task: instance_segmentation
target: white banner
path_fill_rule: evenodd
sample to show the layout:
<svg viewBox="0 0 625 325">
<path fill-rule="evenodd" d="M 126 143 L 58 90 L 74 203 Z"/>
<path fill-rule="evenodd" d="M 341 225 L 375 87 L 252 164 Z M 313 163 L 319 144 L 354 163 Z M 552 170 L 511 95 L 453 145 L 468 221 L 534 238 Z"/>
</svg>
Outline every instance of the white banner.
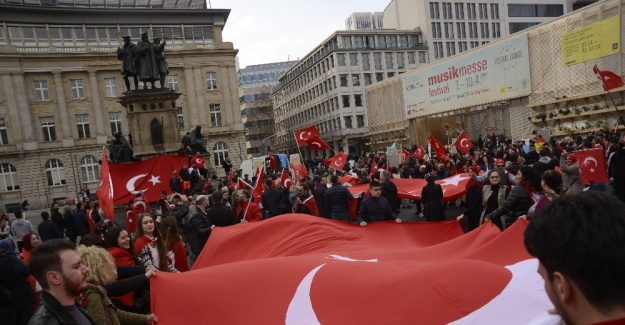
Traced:
<svg viewBox="0 0 625 325">
<path fill-rule="evenodd" d="M 404 74 L 402 79 L 405 109 L 408 119 L 476 105 L 522 96 L 531 92 L 531 86 L 528 45 L 528 35 L 524 35 L 466 53 L 452 59 Z"/>
</svg>

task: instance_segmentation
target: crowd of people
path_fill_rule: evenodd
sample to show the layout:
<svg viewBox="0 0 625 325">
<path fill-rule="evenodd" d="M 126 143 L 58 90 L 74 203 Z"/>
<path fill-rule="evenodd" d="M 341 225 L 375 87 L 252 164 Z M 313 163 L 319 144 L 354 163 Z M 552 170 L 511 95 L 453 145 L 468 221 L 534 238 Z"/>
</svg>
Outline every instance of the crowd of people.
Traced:
<svg viewBox="0 0 625 325">
<path fill-rule="evenodd" d="M 287 183 L 282 170 L 267 170 L 263 178 L 264 186 L 261 195 L 253 195 L 257 176 L 242 175 L 241 183 L 233 170 L 221 178 L 213 175 L 209 178 L 200 153 L 191 157 L 190 166 L 173 171 L 169 191 L 164 191 L 158 202 L 145 202 L 142 193 L 128 203 L 126 226 L 122 227 L 112 220 L 106 219 L 97 203 L 92 203 L 86 186 L 76 207 L 53 204 L 50 210 L 41 213 L 42 221 L 36 230 L 19 210 L 10 226 L 7 218 L 0 218 L 0 322 L 4 324 L 49 324 L 63 323 L 92 324 L 148 324 L 158 319 L 149 310 L 149 278 L 159 272 L 186 272 L 193 266 L 215 227 L 227 227 L 243 222 L 258 222 L 284 214 L 298 213 L 366 226 L 372 222 L 386 221 L 405 222 L 399 215 L 400 209 L 416 209 L 415 215 L 428 221 L 441 221 L 449 218 L 467 219 L 469 231 L 488 221 L 504 230 L 519 218 L 534 220 L 556 200 L 578 196 L 584 191 L 611 191 L 620 201 L 625 201 L 625 149 L 619 135 L 597 132 L 582 138 L 545 141 L 539 134 L 527 143 L 496 135 L 474 140 L 475 145 L 468 154 L 447 151 L 449 159 L 441 162 L 436 155 L 411 156 L 396 167 L 390 167 L 385 155 L 373 153 L 350 154 L 343 170 L 333 170 L 323 161 L 305 160 L 308 175 Z M 570 153 L 591 148 L 603 148 L 611 184 L 583 184 L 579 164 Z M 465 172 L 471 177 L 464 196 L 456 201 L 446 201 L 441 186 L 435 181 Z M 425 179 L 420 200 L 399 199 L 394 178 Z M 368 183 L 368 191 L 354 197 L 347 187 Z M 461 205 L 463 212 L 460 216 L 447 216 L 446 209 L 452 205 Z"/>
</svg>

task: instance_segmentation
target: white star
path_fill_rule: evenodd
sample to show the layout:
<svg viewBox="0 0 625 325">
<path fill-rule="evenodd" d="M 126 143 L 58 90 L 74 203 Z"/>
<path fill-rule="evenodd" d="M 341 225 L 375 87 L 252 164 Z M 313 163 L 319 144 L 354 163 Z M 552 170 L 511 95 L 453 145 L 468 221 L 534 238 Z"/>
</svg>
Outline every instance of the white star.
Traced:
<svg viewBox="0 0 625 325">
<path fill-rule="evenodd" d="M 161 183 L 159 179 L 160 177 L 161 176 L 156 176 L 152 175 L 150 180 L 148 181 L 152 183 L 152 187 L 153 186 L 157 183 Z"/>
<path fill-rule="evenodd" d="M 461 180 L 469 179 L 469 177 L 462 177 L 461 174 L 458 174 L 454 176 L 449 178 L 447 178 L 442 180 L 442 183 L 439 184 L 442 186 L 447 185 L 451 185 L 458 186 L 459 182 L 463 181 Z"/>
<path fill-rule="evenodd" d="M 595 173 L 595 169 L 593 168 L 591 168 L 589 169 L 591 173 Z"/>
</svg>

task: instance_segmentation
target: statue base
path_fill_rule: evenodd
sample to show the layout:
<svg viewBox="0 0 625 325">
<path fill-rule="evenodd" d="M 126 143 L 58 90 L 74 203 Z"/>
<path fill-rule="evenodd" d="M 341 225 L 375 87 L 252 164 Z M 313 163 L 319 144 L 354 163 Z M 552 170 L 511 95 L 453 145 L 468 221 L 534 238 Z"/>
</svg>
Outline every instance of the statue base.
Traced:
<svg viewBox="0 0 625 325">
<path fill-rule="evenodd" d="M 119 99 L 119 103 L 125 108 L 128 121 L 130 138 L 132 141 L 134 156 L 138 158 L 149 158 L 159 154 L 163 151 L 169 153 L 175 152 L 179 149 L 180 137 L 176 101 L 181 94 L 168 88 L 155 88 L 153 89 L 142 89 L 127 91 Z"/>
</svg>

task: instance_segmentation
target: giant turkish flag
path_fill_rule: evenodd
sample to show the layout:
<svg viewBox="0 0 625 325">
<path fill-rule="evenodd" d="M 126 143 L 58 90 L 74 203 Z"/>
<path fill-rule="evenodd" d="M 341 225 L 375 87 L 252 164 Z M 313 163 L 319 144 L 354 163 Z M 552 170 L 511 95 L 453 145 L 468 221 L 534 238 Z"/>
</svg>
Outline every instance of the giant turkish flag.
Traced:
<svg viewBox="0 0 625 325">
<path fill-rule="evenodd" d="M 459 174 L 440 180 L 435 180 L 436 183 L 441 185 L 443 192 L 443 201 L 449 201 L 458 199 L 464 195 L 470 178 L 469 174 L 463 173 L 464 174 Z M 391 179 L 391 182 L 397 186 L 398 192 L 398 198 L 402 198 L 414 200 L 421 200 L 421 192 L 427 183 L 424 179 Z M 368 191 L 369 188 L 369 184 L 364 184 L 347 188 L 353 195 Z"/>
<path fill-rule="evenodd" d="M 162 189 L 170 193 L 169 180 L 171 179 L 173 170 L 177 171 L 181 169 L 182 164 L 187 164 L 187 157 L 174 155 L 162 155 L 142 161 L 127 163 L 108 164 L 114 190 L 114 202 L 117 204 L 127 204 L 130 199 L 134 199 L 139 192 L 144 192 L 144 201 L 151 202 L 157 201 L 160 198 Z"/>
<path fill-rule="evenodd" d="M 503 233 L 489 222 L 464 236 L 458 221 L 406 223 L 382 222 L 370 224 L 366 227 L 300 214 L 292 214 L 255 223 L 245 223 L 223 228 L 215 228 L 191 272 L 181 273 L 161 273 L 151 279 L 152 310 L 159 318 L 159 325 L 182 324 L 437 324 L 527 324 L 541 317 L 548 317 L 546 311 L 551 305 L 543 289 L 543 280 L 536 271 L 538 263 L 528 255 L 523 245 L 523 232 L 528 222 L 520 219 Z"/>
</svg>

